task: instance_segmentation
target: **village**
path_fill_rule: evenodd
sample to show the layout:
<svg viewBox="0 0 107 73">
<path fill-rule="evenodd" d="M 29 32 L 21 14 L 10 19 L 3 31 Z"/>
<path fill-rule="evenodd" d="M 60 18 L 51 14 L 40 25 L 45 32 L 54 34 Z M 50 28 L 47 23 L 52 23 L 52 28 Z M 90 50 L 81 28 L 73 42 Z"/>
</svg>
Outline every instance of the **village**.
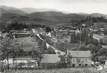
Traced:
<svg viewBox="0 0 107 73">
<path fill-rule="evenodd" d="M 0 73 L 107 73 L 107 0 L 0 0 Z"/>
<path fill-rule="evenodd" d="M 105 54 L 106 54 L 105 49 L 107 49 L 106 34 L 102 33 L 104 32 L 104 28 L 100 28 L 95 25 L 93 25 L 89 27 L 86 26 L 86 24 L 82 24 L 80 28 L 75 27 L 69 28 L 71 29 L 65 28 L 61 29 L 57 28 L 51 29 L 50 27 L 40 28 L 42 27 L 29 29 L 25 28 L 21 30 L 10 30 L 7 34 L 7 32 L 5 33 L 1 32 L 0 35 L 0 39 L 2 40 L 8 38 L 14 41 L 16 48 L 12 48 L 15 50 L 10 51 L 7 55 L 6 57 L 3 57 L 3 59 L 1 59 L 2 67 L 0 68 L 7 69 L 46 69 L 65 68 L 81 68 L 79 67 L 86 68 L 94 68 L 98 66 L 105 68 L 107 67 L 107 61 L 106 63 L 107 57 Z M 100 52 L 98 51 L 96 50 L 100 50 Z M 4 56 L 4 54 L 2 55 Z"/>
</svg>

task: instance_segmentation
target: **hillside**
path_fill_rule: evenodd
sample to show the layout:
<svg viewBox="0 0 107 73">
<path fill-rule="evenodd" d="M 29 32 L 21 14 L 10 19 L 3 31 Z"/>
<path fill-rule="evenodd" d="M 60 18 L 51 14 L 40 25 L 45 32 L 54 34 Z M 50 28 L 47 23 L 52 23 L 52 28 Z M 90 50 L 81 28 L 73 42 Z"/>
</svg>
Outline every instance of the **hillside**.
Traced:
<svg viewBox="0 0 107 73">
<path fill-rule="evenodd" d="M 66 26 L 66 24 L 79 24 L 86 23 L 91 24 L 95 22 L 107 22 L 106 15 L 97 13 L 90 14 L 86 14 L 80 13 L 78 14 L 74 13 L 66 14 L 62 12 L 54 11 L 48 11 L 44 10 L 46 11 L 38 10 L 36 12 L 36 9 L 32 9 L 30 10 L 33 10 L 34 11 L 28 12 L 27 11 L 31 8 L 27 9 L 26 8 L 24 9 L 19 9 L 11 7 L 1 6 L 0 9 L 0 27 L 6 27 L 6 26 L 11 24 L 12 23 L 16 22 L 19 23 L 23 23 L 27 25 L 33 25 L 31 24 L 35 25 L 39 24 L 49 26 L 54 26 L 58 25 L 62 26 L 60 25 Z"/>
<path fill-rule="evenodd" d="M 21 8 L 22 11 L 29 14 L 37 12 L 41 12 L 50 11 L 54 11 L 56 10 L 42 8 L 42 9 L 30 8 Z"/>
<path fill-rule="evenodd" d="M 0 6 L 0 13 L 1 15 L 6 13 L 10 13 L 23 15 L 26 13 L 21 10 L 17 8 L 10 7 L 4 6 Z"/>
</svg>

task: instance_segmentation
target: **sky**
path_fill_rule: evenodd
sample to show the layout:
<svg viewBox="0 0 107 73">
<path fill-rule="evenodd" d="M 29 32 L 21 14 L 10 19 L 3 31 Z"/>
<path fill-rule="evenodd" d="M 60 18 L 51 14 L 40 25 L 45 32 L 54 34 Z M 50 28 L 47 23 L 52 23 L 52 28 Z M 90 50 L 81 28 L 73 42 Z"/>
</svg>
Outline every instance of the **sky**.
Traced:
<svg viewBox="0 0 107 73">
<path fill-rule="evenodd" d="M 0 0 L 0 5 L 4 5 L 18 8 L 29 8 L 44 9 L 51 9 L 61 11 L 68 13 L 98 13 L 107 14 L 107 0 Z"/>
</svg>

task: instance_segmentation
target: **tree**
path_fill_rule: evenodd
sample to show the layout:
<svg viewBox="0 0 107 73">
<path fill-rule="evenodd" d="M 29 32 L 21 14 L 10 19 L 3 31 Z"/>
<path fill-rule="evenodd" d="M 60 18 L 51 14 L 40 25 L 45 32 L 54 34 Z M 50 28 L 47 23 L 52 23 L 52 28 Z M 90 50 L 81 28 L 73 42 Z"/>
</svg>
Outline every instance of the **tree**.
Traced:
<svg viewBox="0 0 107 73">
<path fill-rule="evenodd" d="M 61 55 L 60 58 L 59 67 L 66 67 L 67 63 L 66 62 L 66 57 Z"/>
<path fill-rule="evenodd" d="M 62 55 L 58 56 L 60 57 L 60 60 L 59 67 L 65 67 L 65 68 L 69 66 L 70 66 L 72 57 L 70 54 L 70 53 L 66 55 Z"/>
<path fill-rule="evenodd" d="M 5 59 L 8 55 L 8 53 L 10 48 L 10 44 L 9 41 L 10 43 L 9 38 L 6 37 L 6 38 L 0 40 L 0 50 L 2 54 L 0 55 L 0 59 Z"/>
<path fill-rule="evenodd" d="M 51 32 L 52 29 L 50 27 L 46 27 L 46 32 Z"/>
<path fill-rule="evenodd" d="M 84 51 L 90 50 L 85 46 L 87 45 L 82 45 L 79 49 L 79 50 Z"/>
<path fill-rule="evenodd" d="M 92 60 L 94 61 L 100 61 L 101 63 L 101 59 L 99 60 L 99 57 L 107 55 L 106 54 L 106 49 L 104 52 L 104 48 L 103 50 L 101 44 L 98 44 L 97 46 L 93 44 L 90 44 L 86 47 L 91 51 L 92 55 Z M 104 59 L 103 57 L 102 61 Z"/>
<path fill-rule="evenodd" d="M 9 59 L 7 58 L 13 58 L 17 56 L 18 52 L 20 53 L 21 48 L 20 44 L 16 43 L 17 42 L 13 40 L 8 37 L 4 37 L 6 38 L 0 40 L 0 50 L 1 54 L 0 55 L 0 59 L 7 59 L 5 58 Z"/>
</svg>

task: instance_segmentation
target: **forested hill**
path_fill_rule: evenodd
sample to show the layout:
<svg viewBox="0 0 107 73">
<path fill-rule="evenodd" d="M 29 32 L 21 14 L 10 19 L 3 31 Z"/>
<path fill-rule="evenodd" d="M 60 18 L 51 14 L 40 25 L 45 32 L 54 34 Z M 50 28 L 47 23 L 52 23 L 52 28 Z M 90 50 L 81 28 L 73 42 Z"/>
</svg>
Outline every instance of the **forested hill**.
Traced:
<svg viewBox="0 0 107 73">
<path fill-rule="evenodd" d="M 15 22 L 22 24 L 29 25 L 33 25 L 31 24 L 36 25 L 38 24 L 43 25 L 50 25 L 55 26 L 59 24 L 68 24 L 66 23 L 73 24 L 79 24 L 84 23 L 88 23 L 92 22 L 90 23 L 99 22 L 107 22 L 107 15 L 95 13 L 93 14 L 89 14 L 77 13 L 79 14 L 73 13 L 68 14 L 64 13 L 55 11 L 40 11 L 39 13 L 39 11 L 31 13 L 29 13 L 29 14 L 21 9 L 14 8 L 10 7 L 2 6 L 0 8 L 0 27 L 2 28 L 6 28 L 13 23 L 17 23 Z"/>
</svg>

